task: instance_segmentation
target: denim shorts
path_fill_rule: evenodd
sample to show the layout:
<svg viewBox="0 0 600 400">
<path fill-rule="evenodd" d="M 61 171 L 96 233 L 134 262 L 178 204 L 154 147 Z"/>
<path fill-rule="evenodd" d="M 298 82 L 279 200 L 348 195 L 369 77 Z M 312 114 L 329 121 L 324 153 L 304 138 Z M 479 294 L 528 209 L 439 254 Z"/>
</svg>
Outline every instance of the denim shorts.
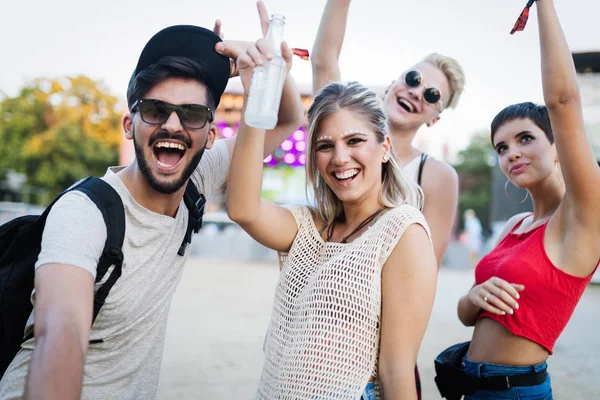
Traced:
<svg viewBox="0 0 600 400">
<path fill-rule="evenodd" d="M 366 386 L 361 395 L 360 400 L 380 400 L 380 397 L 377 396 L 378 390 L 373 382 L 369 382 Z M 313 398 L 313 400 L 333 400 L 343 398 L 348 398 L 348 392 L 343 393 L 338 391 L 339 392 L 332 393 L 328 395 L 320 395 L 317 397 Z"/>
<path fill-rule="evenodd" d="M 465 396 L 464 400 L 490 400 L 494 399 L 509 400 L 553 400 L 550 375 L 548 373 L 546 379 L 542 384 L 534 386 L 527 386 L 515 387 L 505 390 L 495 391 L 477 390 L 475 394 Z M 464 372 L 471 377 L 513 376 L 543 371 L 547 369 L 546 362 L 529 366 L 511 366 L 472 362 L 468 360 L 465 355 L 463 359 Z"/>
<path fill-rule="evenodd" d="M 377 400 L 375 388 L 375 386 L 373 382 L 369 382 L 365 388 L 365 389 L 360 399 L 361 400 Z"/>
</svg>

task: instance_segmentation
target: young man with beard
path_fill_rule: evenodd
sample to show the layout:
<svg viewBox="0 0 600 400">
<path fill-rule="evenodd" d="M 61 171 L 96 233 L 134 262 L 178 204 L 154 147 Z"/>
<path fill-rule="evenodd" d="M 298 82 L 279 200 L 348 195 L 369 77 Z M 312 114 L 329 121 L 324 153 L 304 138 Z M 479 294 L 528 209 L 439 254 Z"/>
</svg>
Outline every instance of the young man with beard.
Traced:
<svg viewBox="0 0 600 400">
<path fill-rule="evenodd" d="M 431 236 L 438 264 L 441 262 L 450 238 L 456 215 L 458 199 L 458 177 L 456 171 L 449 165 L 431 157 L 414 147 L 412 143 L 417 132 L 423 125 L 431 126 L 438 121 L 443 110 L 457 105 L 464 88 L 465 80 L 463 70 L 454 59 L 434 53 L 402 73 L 387 89 L 383 101 L 392 137 L 393 146 L 405 173 L 409 179 L 415 180 L 422 188 L 424 195 L 423 213 L 431 232 Z M 311 56 L 313 75 L 313 94 L 330 82 L 340 81 L 339 57 L 342 49 L 350 3 L 350 0 L 328 0 L 323 13 Z M 420 399 L 420 380 L 418 371 L 415 367 L 415 376 Z"/>
<path fill-rule="evenodd" d="M 156 396 L 169 306 L 189 251 L 178 255 L 188 225 L 188 211 L 182 199 L 189 179 L 209 199 L 223 184 L 227 176 L 234 139 L 214 141 L 218 130 L 213 123 L 214 113 L 229 78 L 230 59 L 215 52 L 215 45 L 222 40 L 213 31 L 193 26 L 176 26 L 163 29 L 149 41 L 142 52 L 127 91 L 129 113 L 122 118 L 126 138 L 134 141 L 136 160 L 127 167 L 110 167 L 103 178 L 121 197 L 124 207 L 126 226 L 122 274 L 112 289 L 96 320 L 91 325 L 96 270 L 107 236 L 106 225 L 100 211 L 86 195 L 77 191 L 68 192 L 51 209 L 43 235 L 41 251 L 36 265 L 34 311 L 28 323 L 29 330 L 34 326 L 35 338 L 25 342 L 0 382 L 0 396 L 3 400 L 20 398 L 37 399 L 151 399 Z M 303 109 L 298 91 L 288 76 L 281 105 L 279 125 L 272 131 L 265 145 L 265 154 L 269 154 L 302 123 Z M 284 54 L 288 61 L 292 54 Z"/>
</svg>

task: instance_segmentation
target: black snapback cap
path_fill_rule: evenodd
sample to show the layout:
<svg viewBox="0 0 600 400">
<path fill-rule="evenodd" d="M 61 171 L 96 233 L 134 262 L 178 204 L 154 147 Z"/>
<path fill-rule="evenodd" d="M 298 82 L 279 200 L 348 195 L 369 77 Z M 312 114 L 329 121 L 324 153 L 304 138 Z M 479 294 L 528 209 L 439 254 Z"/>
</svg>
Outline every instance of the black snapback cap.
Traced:
<svg viewBox="0 0 600 400">
<path fill-rule="evenodd" d="M 176 25 L 164 29 L 155 34 L 147 43 L 143 49 L 136 67 L 131 79 L 133 81 L 137 75 L 164 57 L 170 56 L 185 57 L 195 61 L 206 70 L 206 76 L 201 77 L 208 88 L 213 93 L 217 107 L 229 80 L 230 72 L 230 59 L 217 53 L 214 48 L 217 43 L 222 41 L 220 37 L 212 31 L 205 28 L 191 25 Z"/>
</svg>

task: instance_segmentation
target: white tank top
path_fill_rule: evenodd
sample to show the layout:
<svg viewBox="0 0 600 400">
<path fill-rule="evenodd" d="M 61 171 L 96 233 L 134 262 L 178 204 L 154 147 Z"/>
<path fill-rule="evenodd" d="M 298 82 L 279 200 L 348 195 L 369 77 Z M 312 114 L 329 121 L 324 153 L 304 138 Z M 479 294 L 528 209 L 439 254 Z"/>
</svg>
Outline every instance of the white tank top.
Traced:
<svg viewBox="0 0 600 400">
<path fill-rule="evenodd" d="M 406 228 L 414 223 L 421 224 L 429 232 L 423 216 L 416 208 L 402 204 L 384 214 L 358 238 L 347 244 L 323 241 L 310 211 L 306 206 L 289 206 L 298 227 L 298 233 L 288 253 L 279 253 L 282 268 L 276 288 L 271 319 L 264 345 L 265 359 L 256 399 L 302 400 L 317 399 L 355 400 L 359 398 L 371 376 L 377 376 L 377 362 L 379 351 L 381 305 L 381 269 Z"/>
</svg>

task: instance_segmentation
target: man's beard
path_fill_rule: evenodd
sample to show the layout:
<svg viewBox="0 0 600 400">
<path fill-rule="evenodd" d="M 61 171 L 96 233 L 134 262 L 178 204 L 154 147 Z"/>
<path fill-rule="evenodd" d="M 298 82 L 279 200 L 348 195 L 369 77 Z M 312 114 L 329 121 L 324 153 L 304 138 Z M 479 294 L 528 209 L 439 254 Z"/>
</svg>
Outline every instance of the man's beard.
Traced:
<svg viewBox="0 0 600 400">
<path fill-rule="evenodd" d="M 171 182 L 161 182 L 153 175 L 149 166 L 149 162 L 144 157 L 142 145 L 137 141 L 134 127 L 133 132 L 133 137 L 135 153 L 138 166 L 143 176 L 152 189 L 162 194 L 173 194 L 183 187 L 197 167 L 203 155 L 208 139 L 208 135 L 206 141 L 203 147 L 195 153 L 192 159 L 184 169 L 179 179 Z M 151 140 L 150 147 L 152 147 L 152 143 L 159 139 L 162 139 L 173 136 L 163 132 L 156 135 L 156 137 Z"/>
</svg>

